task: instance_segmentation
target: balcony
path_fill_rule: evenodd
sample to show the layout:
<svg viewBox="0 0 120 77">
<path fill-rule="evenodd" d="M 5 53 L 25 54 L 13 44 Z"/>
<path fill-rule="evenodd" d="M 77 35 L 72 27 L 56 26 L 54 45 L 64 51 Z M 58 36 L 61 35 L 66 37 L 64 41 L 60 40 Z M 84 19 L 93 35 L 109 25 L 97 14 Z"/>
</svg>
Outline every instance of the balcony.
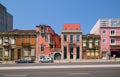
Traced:
<svg viewBox="0 0 120 77">
<path fill-rule="evenodd" d="M 76 44 L 76 42 L 74 41 L 70 41 L 68 42 L 70 46 L 75 46 Z"/>
<path fill-rule="evenodd" d="M 55 43 L 56 42 L 53 41 L 49 42 L 49 45 L 55 45 Z"/>
<path fill-rule="evenodd" d="M 30 46 L 30 43 L 22 43 L 22 46 L 27 47 L 25 46 Z"/>
<path fill-rule="evenodd" d="M 110 38 L 120 38 L 120 35 L 110 35 Z"/>
<path fill-rule="evenodd" d="M 8 42 L 4 42 L 3 45 L 4 47 L 8 47 L 9 45 L 9 43 Z"/>
</svg>

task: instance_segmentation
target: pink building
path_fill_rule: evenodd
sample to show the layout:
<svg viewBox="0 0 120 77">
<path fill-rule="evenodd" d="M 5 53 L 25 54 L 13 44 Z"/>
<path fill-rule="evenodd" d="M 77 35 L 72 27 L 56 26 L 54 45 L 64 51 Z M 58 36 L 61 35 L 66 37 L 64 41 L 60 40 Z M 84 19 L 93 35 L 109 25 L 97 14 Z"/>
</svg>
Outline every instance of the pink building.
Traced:
<svg viewBox="0 0 120 77">
<path fill-rule="evenodd" d="M 52 57 L 56 59 L 61 58 L 61 53 L 59 53 L 60 51 L 60 46 L 61 48 L 60 43 L 60 36 L 55 33 L 53 29 L 49 26 L 45 25 L 38 25 L 37 27 L 36 25 L 37 39 L 36 37 L 37 42 L 36 40 L 37 44 L 36 45 L 37 54 L 36 52 L 37 60 L 38 60 L 43 57 Z"/>
<path fill-rule="evenodd" d="M 100 46 L 101 57 L 104 59 L 105 57 L 105 59 L 111 57 L 113 57 L 113 55 L 116 55 L 117 58 L 120 58 L 120 19 L 99 19 L 95 25 L 92 29 L 90 33 L 92 34 L 96 34 L 100 35 L 101 39 Z"/>
<path fill-rule="evenodd" d="M 61 37 L 61 45 L 62 55 L 62 59 L 81 59 L 82 57 L 82 32 L 80 26 L 80 24 L 64 24 L 63 27 Z"/>
</svg>

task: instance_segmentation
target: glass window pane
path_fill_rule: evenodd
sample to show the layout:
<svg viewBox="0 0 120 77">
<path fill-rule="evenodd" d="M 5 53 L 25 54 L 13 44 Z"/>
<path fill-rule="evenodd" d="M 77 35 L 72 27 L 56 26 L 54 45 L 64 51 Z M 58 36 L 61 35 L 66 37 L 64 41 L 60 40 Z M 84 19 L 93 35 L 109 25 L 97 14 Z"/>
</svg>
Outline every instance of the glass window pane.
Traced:
<svg viewBox="0 0 120 77">
<path fill-rule="evenodd" d="M 80 35 L 77 35 L 77 42 L 81 41 L 80 40 Z"/>
<path fill-rule="evenodd" d="M 14 38 L 11 38 L 11 44 L 15 44 L 15 42 Z"/>
<path fill-rule="evenodd" d="M 73 35 L 70 35 L 70 43 L 73 43 Z"/>
<path fill-rule="evenodd" d="M 5 51 L 5 55 L 4 56 L 8 57 L 8 51 Z"/>
<path fill-rule="evenodd" d="M 48 35 L 45 36 L 45 41 L 48 42 Z"/>
<path fill-rule="evenodd" d="M 35 56 L 35 49 L 32 49 L 31 52 L 31 56 Z"/>
<path fill-rule="evenodd" d="M 0 44 L 2 44 L 2 38 L 0 38 Z"/>
<path fill-rule="evenodd" d="M 28 56 L 28 48 L 24 48 L 24 56 Z"/>
<path fill-rule="evenodd" d="M 0 49 L 0 57 L 2 57 L 2 49 Z"/>
<path fill-rule="evenodd" d="M 64 35 L 64 41 L 67 41 L 67 35 Z"/>
</svg>

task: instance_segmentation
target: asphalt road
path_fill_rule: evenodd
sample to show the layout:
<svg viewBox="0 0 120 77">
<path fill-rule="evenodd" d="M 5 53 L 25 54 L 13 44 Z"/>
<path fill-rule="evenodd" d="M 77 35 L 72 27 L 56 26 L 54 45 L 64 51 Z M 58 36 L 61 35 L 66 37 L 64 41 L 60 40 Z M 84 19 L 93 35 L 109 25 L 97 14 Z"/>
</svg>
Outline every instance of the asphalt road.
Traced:
<svg viewBox="0 0 120 77">
<path fill-rule="evenodd" d="M 36 69 L 32 70 L 34 69 L 30 70 L 32 69 L 17 70 L 0 70 L 0 77 L 120 77 L 120 67 L 118 68 L 119 67 L 115 68 L 117 67 L 112 68 L 111 67 L 107 68 L 68 68 L 52 69 Z"/>
</svg>

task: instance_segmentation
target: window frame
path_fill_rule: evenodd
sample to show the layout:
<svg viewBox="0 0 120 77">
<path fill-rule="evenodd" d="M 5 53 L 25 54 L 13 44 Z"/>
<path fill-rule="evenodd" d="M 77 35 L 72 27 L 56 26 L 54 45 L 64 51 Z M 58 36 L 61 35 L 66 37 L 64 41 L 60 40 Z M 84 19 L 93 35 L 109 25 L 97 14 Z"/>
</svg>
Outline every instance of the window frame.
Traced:
<svg viewBox="0 0 120 77">
<path fill-rule="evenodd" d="M 64 42 L 67 42 L 67 35 L 63 35 L 63 38 Z"/>
<path fill-rule="evenodd" d="M 76 41 L 79 42 L 80 40 L 80 35 L 77 34 L 76 37 Z M 79 35 L 79 40 L 78 38 Z"/>
<path fill-rule="evenodd" d="M 107 43 L 107 39 L 105 38 L 102 39 L 102 43 L 106 43 Z M 103 41 L 104 39 L 106 41 L 104 42 Z"/>
<path fill-rule="evenodd" d="M 116 30 L 115 29 L 111 29 L 110 31 L 110 35 L 116 35 Z M 114 34 L 111 32 L 114 31 Z"/>
<path fill-rule="evenodd" d="M 112 45 L 116 45 L 116 38 L 111 38 L 110 43 Z M 114 40 L 114 43 L 112 43 L 112 40 Z"/>
<path fill-rule="evenodd" d="M 107 30 L 105 29 L 103 29 L 102 31 L 102 35 L 103 34 L 107 34 Z M 104 32 L 105 30 L 105 33 Z"/>
</svg>

